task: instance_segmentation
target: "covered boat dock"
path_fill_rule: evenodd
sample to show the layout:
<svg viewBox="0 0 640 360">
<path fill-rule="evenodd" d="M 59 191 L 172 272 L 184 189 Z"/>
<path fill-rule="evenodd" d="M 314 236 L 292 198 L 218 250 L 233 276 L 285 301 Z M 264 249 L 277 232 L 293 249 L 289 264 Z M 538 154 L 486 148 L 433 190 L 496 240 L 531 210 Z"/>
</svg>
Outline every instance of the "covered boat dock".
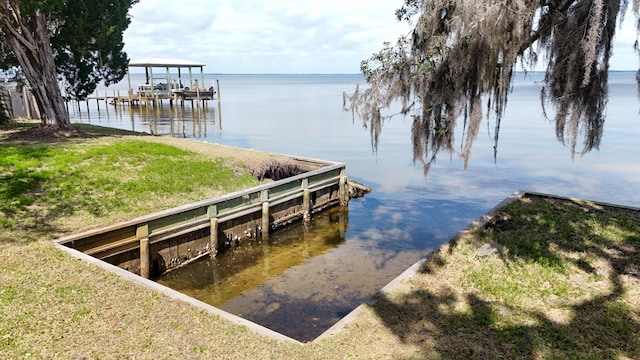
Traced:
<svg viewBox="0 0 640 360">
<path fill-rule="evenodd" d="M 204 64 L 182 59 L 150 57 L 129 62 L 127 75 L 128 81 L 128 92 L 126 97 L 118 96 L 115 100 L 120 103 L 136 104 L 141 103 L 155 103 L 164 100 L 184 102 L 184 100 L 197 101 L 198 103 L 216 99 L 217 92 L 213 85 L 207 89 L 204 85 Z M 134 89 L 131 83 L 131 68 L 144 68 L 146 83 L 137 85 Z M 183 79 L 183 69 L 188 69 L 188 77 Z M 199 70 L 199 74 L 194 74 L 194 69 Z M 218 82 L 215 88 L 219 88 Z M 157 70 L 154 76 L 154 69 Z"/>
</svg>

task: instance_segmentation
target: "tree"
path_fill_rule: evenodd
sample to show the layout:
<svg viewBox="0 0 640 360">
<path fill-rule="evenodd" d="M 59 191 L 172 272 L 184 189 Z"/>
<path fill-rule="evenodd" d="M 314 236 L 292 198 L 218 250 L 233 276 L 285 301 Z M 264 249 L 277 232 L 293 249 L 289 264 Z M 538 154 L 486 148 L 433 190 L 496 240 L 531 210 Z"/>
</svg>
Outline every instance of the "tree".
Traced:
<svg viewBox="0 0 640 360">
<path fill-rule="evenodd" d="M 4 102 L 4 93 L 2 88 L 0 85 L 0 125 L 7 123 L 9 120 L 9 118 L 6 111 L 6 106 Z"/>
<path fill-rule="evenodd" d="M 370 87 L 363 91 L 357 89 L 352 98 L 352 110 L 359 112 L 366 126 L 370 126 L 374 149 L 385 117 L 381 116 L 381 110 L 397 100 L 401 101 L 403 113 L 413 116 L 412 137 L 415 161 L 422 162 L 425 174 L 440 152 L 455 153 L 454 129 L 458 118 L 463 119 L 464 134 L 459 153 L 466 167 L 484 113 L 482 103 L 486 100 L 487 117 L 494 116 L 494 157 L 496 157 L 500 126 L 518 62 L 524 63 L 524 69 L 532 69 L 542 58 L 547 63 L 541 99 L 545 115 L 548 105 L 553 106 L 557 138 L 564 143 L 568 142 L 572 156 L 599 148 L 605 116 L 609 62 L 617 23 L 621 24 L 629 6 L 638 19 L 640 0 L 405 0 L 404 6 L 396 11 L 397 20 L 415 24 L 412 33 L 399 39 L 395 45 L 385 44 L 384 48 L 362 63 L 361 68 Z M 583 141 L 582 150 L 575 150 L 580 137 Z"/>
<path fill-rule="evenodd" d="M 30 87 L 40 111 L 42 125 L 51 129 L 63 128 L 70 129 L 71 125 L 58 82 L 64 78 L 66 92 L 70 98 L 81 99 L 93 92 L 100 81 L 104 80 L 107 85 L 119 81 L 124 76 L 128 59 L 123 50 L 122 34 L 129 24 L 128 9 L 139 0 L 0 0 L 0 41 L 3 45 L 3 53 L 5 61 L 8 56 L 14 56 L 16 64 L 20 66 Z"/>
</svg>

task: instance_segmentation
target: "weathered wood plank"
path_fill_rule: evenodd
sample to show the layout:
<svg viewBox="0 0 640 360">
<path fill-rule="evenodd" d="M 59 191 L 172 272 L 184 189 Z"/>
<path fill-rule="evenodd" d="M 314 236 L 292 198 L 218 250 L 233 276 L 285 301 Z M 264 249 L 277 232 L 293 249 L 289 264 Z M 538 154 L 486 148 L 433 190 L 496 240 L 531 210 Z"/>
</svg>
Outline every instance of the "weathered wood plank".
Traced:
<svg viewBox="0 0 640 360">
<path fill-rule="evenodd" d="M 150 276 L 152 271 L 157 271 L 159 261 L 162 268 L 167 269 L 175 264 L 189 261 L 189 257 L 211 252 L 215 253 L 223 236 L 230 238 L 257 236 L 268 237 L 270 229 L 300 218 L 309 218 L 313 212 L 341 203 L 346 190 L 345 164 L 302 158 L 295 158 L 312 171 L 250 189 L 166 210 L 121 223 L 72 235 L 56 240 L 56 242 L 102 259 L 118 262 L 120 258 L 127 263 L 122 265 L 145 276 Z M 191 237 L 197 232 L 206 237 L 203 241 Z M 188 254 L 180 254 L 180 246 L 189 248 Z M 161 248 L 164 255 L 156 254 Z"/>
</svg>

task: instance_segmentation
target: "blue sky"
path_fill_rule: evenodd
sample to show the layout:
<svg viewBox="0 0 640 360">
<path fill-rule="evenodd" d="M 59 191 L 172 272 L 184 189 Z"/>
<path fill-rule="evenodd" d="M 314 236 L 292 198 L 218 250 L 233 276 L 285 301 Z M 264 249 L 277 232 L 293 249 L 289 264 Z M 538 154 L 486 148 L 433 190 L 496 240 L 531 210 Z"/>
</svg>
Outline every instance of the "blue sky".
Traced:
<svg viewBox="0 0 640 360">
<path fill-rule="evenodd" d="M 360 62 L 381 48 L 384 41 L 394 42 L 400 36 L 411 31 L 407 23 L 397 23 L 393 12 L 403 4 L 402 0 L 373 1 L 369 0 L 220 0 L 189 0 L 188 5 L 174 0 L 139 1 L 131 10 L 132 22 L 125 34 L 125 49 L 131 60 L 149 57 L 182 58 L 207 64 L 205 72 L 222 73 L 358 73 Z M 635 36 L 632 15 L 629 15 L 624 27 L 618 31 L 611 70 L 638 70 L 638 58 L 633 51 Z"/>
</svg>

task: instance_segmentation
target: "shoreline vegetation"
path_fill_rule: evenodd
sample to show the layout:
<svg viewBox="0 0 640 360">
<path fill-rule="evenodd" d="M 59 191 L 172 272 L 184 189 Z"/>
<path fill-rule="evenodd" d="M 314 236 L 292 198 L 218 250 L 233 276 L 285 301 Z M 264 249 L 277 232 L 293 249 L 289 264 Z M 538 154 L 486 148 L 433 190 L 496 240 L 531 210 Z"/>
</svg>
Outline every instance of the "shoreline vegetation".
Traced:
<svg viewBox="0 0 640 360">
<path fill-rule="evenodd" d="M 34 124 L 15 123 L 0 126 L 0 359 L 43 358 L 95 359 L 168 358 L 274 359 L 289 358 L 320 359 L 423 359 L 458 358 L 526 359 L 563 358 L 624 359 L 640 358 L 640 233 L 640 210 L 529 194 L 500 209 L 484 226 L 465 231 L 430 255 L 418 272 L 388 293 L 376 295 L 376 304 L 363 306 L 359 316 L 336 335 L 302 346 L 270 339 L 207 312 L 125 280 L 116 275 L 57 250 L 50 241 L 60 236 L 259 184 L 255 174 L 264 164 L 286 161 L 282 156 L 194 141 L 145 135 L 79 124 L 73 132 L 44 133 Z"/>
</svg>

